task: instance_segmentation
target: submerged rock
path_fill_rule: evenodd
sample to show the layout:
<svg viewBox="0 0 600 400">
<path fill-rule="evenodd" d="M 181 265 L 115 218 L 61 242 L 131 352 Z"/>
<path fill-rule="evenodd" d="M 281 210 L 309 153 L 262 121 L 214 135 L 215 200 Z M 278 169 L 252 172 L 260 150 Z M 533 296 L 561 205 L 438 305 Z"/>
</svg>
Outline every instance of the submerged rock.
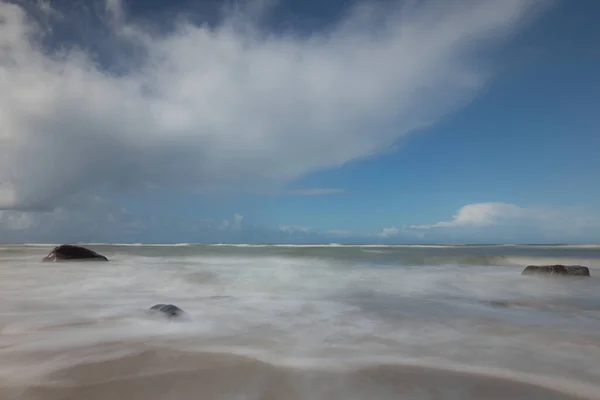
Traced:
<svg viewBox="0 0 600 400">
<path fill-rule="evenodd" d="M 72 245 L 63 245 L 55 247 L 46 257 L 44 257 L 43 261 L 54 261 L 77 260 L 109 261 L 106 257 L 95 252 L 89 249 L 83 247 Z"/>
<path fill-rule="evenodd" d="M 156 304 L 150 308 L 150 311 L 162 313 L 163 314 L 169 318 L 176 318 L 186 314 L 185 313 L 185 312 L 176 306 L 171 304 Z"/>
<path fill-rule="evenodd" d="M 551 265 L 539 266 L 530 265 L 526 267 L 522 273 L 522 275 L 548 275 L 571 276 L 590 276 L 589 268 L 582 266 Z"/>
</svg>

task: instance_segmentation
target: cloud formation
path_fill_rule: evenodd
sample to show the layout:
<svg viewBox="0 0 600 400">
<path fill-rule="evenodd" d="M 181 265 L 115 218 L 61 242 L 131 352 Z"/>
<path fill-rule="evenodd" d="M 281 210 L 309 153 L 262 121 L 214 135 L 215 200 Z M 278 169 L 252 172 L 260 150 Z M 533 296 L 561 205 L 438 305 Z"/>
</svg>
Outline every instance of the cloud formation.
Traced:
<svg viewBox="0 0 600 400">
<path fill-rule="evenodd" d="M 412 229 L 426 229 L 439 228 L 462 227 L 478 227 L 487 226 L 512 220 L 531 219 L 536 219 L 544 216 L 542 210 L 521 208 L 515 204 L 499 203 L 479 203 L 466 205 L 461 208 L 451 221 L 443 221 L 428 225 L 413 225 L 409 227 Z"/>
<path fill-rule="evenodd" d="M 72 198 L 82 193 L 93 195 L 157 188 L 187 188 L 191 190 L 242 190 L 263 185 L 280 185 L 306 174 L 371 156 L 390 147 L 398 138 L 462 106 L 478 93 L 490 72 L 480 70 L 479 51 L 514 32 L 539 0 L 434 1 L 383 8 L 361 5 L 329 30 L 304 37 L 291 33 L 271 34 L 255 22 L 256 13 L 237 9 L 213 27 L 182 22 L 172 31 L 161 34 L 130 22 L 119 1 L 106 0 L 104 23 L 113 40 L 114 51 L 105 51 L 115 63 L 128 53 L 139 55 L 128 59 L 127 68 L 111 69 L 88 48 L 46 42 L 54 24 L 77 19 L 77 15 L 60 15 L 42 1 L 37 11 L 44 19 L 35 19 L 32 10 L 0 0 L 0 210 L 51 210 L 67 207 Z"/>
<path fill-rule="evenodd" d="M 487 203 L 476 203 L 462 206 L 450 221 L 441 221 L 433 224 L 413 225 L 402 232 L 420 232 L 424 237 L 439 238 L 450 235 L 463 235 L 473 234 L 486 238 L 494 238 L 495 242 L 506 242 L 508 238 L 522 238 L 526 237 L 559 241 L 592 237 L 594 233 L 600 232 L 600 217 L 586 210 L 574 208 L 555 208 L 544 206 L 536 206 L 524 207 L 513 204 L 498 202 L 491 202 Z"/>
<path fill-rule="evenodd" d="M 391 237 L 389 236 L 394 236 L 398 235 L 400 231 L 398 228 L 394 227 L 390 227 L 388 228 L 384 228 L 380 231 L 382 232 L 377 233 L 377 236 L 384 238 Z"/>
<path fill-rule="evenodd" d="M 283 225 L 279 227 L 279 228 L 281 232 L 286 234 L 303 233 L 308 233 L 310 232 L 310 228 L 305 226 L 289 225 Z"/>
<path fill-rule="evenodd" d="M 600 225 L 600 220 L 595 216 L 587 212 L 576 209 L 559 209 L 547 207 L 523 207 L 513 204 L 498 202 L 476 203 L 463 206 L 450 221 L 443 221 L 428 225 L 412 225 L 409 229 L 419 229 L 430 230 L 436 228 L 478 228 L 491 226 L 524 224 L 535 225 L 547 229 L 572 230 L 579 230 Z"/>
</svg>

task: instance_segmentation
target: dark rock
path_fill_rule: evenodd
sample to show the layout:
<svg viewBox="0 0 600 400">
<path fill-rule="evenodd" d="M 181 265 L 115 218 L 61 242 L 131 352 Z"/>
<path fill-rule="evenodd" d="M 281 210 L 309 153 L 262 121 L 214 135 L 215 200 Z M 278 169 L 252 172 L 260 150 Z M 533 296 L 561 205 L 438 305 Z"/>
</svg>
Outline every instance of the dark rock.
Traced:
<svg viewBox="0 0 600 400">
<path fill-rule="evenodd" d="M 522 273 L 522 275 L 547 275 L 570 276 L 590 276 L 589 268 L 582 266 L 551 265 L 539 266 L 530 265 L 526 267 Z"/>
<path fill-rule="evenodd" d="M 72 245 L 62 245 L 54 248 L 42 261 L 55 261 L 78 260 L 109 261 L 106 257 L 99 254 L 89 249 L 83 247 Z"/>
<path fill-rule="evenodd" d="M 176 306 L 171 304 L 158 304 L 151 307 L 150 310 L 155 312 L 159 312 L 163 314 L 169 318 L 176 318 L 185 314 L 185 312 Z"/>
</svg>

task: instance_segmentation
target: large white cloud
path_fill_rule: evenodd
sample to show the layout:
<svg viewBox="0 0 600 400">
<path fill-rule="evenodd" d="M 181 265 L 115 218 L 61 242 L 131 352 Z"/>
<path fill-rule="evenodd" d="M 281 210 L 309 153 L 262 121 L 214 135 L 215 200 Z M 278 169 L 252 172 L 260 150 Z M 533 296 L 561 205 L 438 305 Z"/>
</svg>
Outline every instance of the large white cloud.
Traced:
<svg viewBox="0 0 600 400">
<path fill-rule="evenodd" d="M 477 53 L 499 38 L 512 34 L 538 0 L 433 1 L 383 9 L 361 6 L 333 28 L 306 38 L 291 34 L 265 34 L 248 15 L 235 13 L 213 28 L 184 23 L 168 34 L 150 34 L 139 26 L 128 23 L 118 0 L 107 1 L 108 27 L 118 40 L 145 55 L 119 74 L 110 74 L 98 64 L 85 48 L 43 47 L 44 29 L 34 23 L 23 8 L 0 0 L 0 209 L 47 210 L 65 206 L 74 194 L 177 186 L 205 190 L 252 187 L 265 184 L 285 182 L 316 170 L 336 166 L 381 152 L 401 136 L 465 104 L 483 86 L 488 71 L 481 71 Z M 40 3 L 46 19 L 57 17 L 45 2 Z"/>
</svg>

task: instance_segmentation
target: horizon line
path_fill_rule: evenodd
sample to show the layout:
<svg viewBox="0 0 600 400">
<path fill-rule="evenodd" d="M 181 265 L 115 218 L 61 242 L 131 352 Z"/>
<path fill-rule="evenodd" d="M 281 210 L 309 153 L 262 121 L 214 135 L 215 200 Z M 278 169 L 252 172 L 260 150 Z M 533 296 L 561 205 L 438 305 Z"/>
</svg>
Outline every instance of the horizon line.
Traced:
<svg viewBox="0 0 600 400">
<path fill-rule="evenodd" d="M 174 247 L 191 246 L 278 246 L 319 247 L 331 246 L 329 247 L 374 246 L 438 246 L 442 247 L 473 246 L 485 247 L 498 246 L 550 246 L 554 247 L 563 246 L 596 246 L 600 247 L 600 243 L 357 243 L 338 243 L 334 242 L 326 243 L 284 243 L 276 242 L 254 243 L 228 243 L 198 242 L 118 242 L 113 243 L 109 242 L 67 242 L 58 243 L 26 242 L 0 242 L 0 246 L 12 245 L 13 246 L 59 246 L 65 244 L 95 246 L 170 246 Z"/>
</svg>

